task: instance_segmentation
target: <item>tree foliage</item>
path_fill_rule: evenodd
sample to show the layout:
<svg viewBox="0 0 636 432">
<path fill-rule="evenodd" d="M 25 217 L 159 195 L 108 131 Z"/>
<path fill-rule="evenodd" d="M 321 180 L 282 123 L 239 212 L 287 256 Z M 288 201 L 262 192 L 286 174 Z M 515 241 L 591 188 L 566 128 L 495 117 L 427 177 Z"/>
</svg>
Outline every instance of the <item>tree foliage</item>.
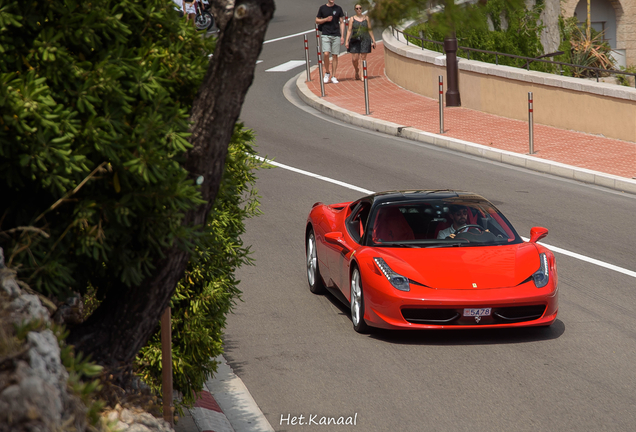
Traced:
<svg viewBox="0 0 636 432">
<path fill-rule="evenodd" d="M 383 26 L 396 25 L 411 20 L 422 21 L 426 20 L 436 32 L 448 36 L 466 26 L 473 27 L 482 26 L 481 19 L 485 9 L 492 0 L 486 0 L 462 2 L 457 2 L 449 0 L 364 0 L 361 2 L 370 8 L 369 14 L 372 19 Z M 512 10 L 523 8 L 523 0 L 495 0 L 502 3 L 505 8 Z"/>
<path fill-rule="evenodd" d="M 236 241 L 242 219 L 255 205 L 250 197 L 243 210 L 231 209 L 252 177 L 243 169 L 228 173 L 223 197 L 212 220 L 208 218 L 218 193 L 233 131 L 246 152 L 251 136 L 245 131 L 234 129 L 274 7 L 273 0 L 213 0 L 220 31 L 218 41 L 204 38 L 180 18 L 169 0 L 104 0 L 99 2 L 14 0 L 0 0 L 0 181 L 4 198 L 0 212 L 0 238 L 10 264 L 18 270 L 18 276 L 45 294 L 65 297 L 70 291 L 96 290 L 100 303 L 86 320 L 70 329 L 69 342 L 113 373 L 118 384 L 126 385 L 133 360 L 152 335 L 194 253 L 189 276 L 175 302 L 184 309 L 177 312 L 177 337 L 181 337 L 179 325 L 193 333 L 190 311 L 200 313 L 198 326 L 214 321 L 208 345 L 199 347 L 206 356 L 214 353 L 225 318 L 213 315 L 225 311 L 237 296 L 235 282 L 228 272 L 247 260 L 244 249 Z M 209 234 L 219 222 L 225 231 L 211 238 Z M 216 270 L 205 266 L 218 264 L 222 256 L 226 262 Z M 183 362 L 192 364 L 197 360 L 183 357 Z M 233 155 L 236 165 L 246 162 Z"/>
<path fill-rule="evenodd" d="M 254 136 L 250 130 L 245 130 L 241 124 L 237 124 L 226 158 L 222 183 L 212 212 L 209 217 L 202 243 L 191 257 L 185 276 L 179 283 L 172 298 L 173 366 L 173 384 L 183 395 L 183 403 L 191 404 L 195 401 L 194 392 L 199 392 L 209 375 L 217 369 L 213 358 L 223 353 L 221 340 L 226 321 L 226 316 L 240 296 L 234 272 L 239 266 L 253 263 L 249 257 L 249 247 L 245 247 L 240 237 L 245 231 L 244 219 L 259 214 L 254 170 L 261 165 L 252 157 L 255 153 L 252 145 Z M 155 391 L 160 391 L 162 380 L 162 359 L 160 331 L 158 327 L 152 338 L 140 352 L 136 362 L 136 370 Z"/>
<path fill-rule="evenodd" d="M 18 275 L 42 293 L 63 296 L 70 291 L 84 292 L 89 285 L 96 287 L 101 298 L 115 285 L 134 286 L 154 270 L 154 262 L 170 244 L 177 242 L 190 248 L 199 236 L 181 224 L 184 212 L 202 203 L 198 189 L 180 163 L 188 147 L 188 118 L 196 92 L 203 78 L 215 42 L 200 37 L 192 27 L 185 26 L 167 0 L 37 1 L 0 0 L 0 180 L 4 198 L 0 215 L 1 240 L 9 263 L 18 269 Z"/>
<path fill-rule="evenodd" d="M 536 6 L 530 9 L 520 8 L 512 8 L 503 0 L 491 0 L 484 6 L 476 9 L 471 22 L 456 29 L 456 34 L 459 46 L 534 58 L 544 53 L 540 38 L 541 27 L 540 16 L 542 5 Z M 409 28 L 405 31 L 414 36 L 422 35 L 426 39 L 442 41 L 446 35 L 432 20 Z M 470 59 L 519 67 L 525 64 L 526 60 L 470 51 Z M 424 42 L 427 49 L 443 52 L 443 48 L 438 45 Z M 542 69 L 546 66 L 541 63 L 531 63 L 530 68 Z M 457 54 L 467 58 L 468 53 L 460 49 Z M 420 44 L 418 40 L 412 39 L 413 43 Z"/>
</svg>

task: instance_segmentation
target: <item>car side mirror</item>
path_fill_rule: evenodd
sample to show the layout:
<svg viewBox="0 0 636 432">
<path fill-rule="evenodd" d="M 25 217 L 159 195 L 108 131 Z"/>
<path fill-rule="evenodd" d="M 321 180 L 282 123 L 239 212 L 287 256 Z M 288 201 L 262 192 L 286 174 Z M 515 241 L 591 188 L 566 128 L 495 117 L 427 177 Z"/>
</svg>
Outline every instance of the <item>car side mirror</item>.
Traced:
<svg viewBox="0 0 636 432">
<path fill-rule="evenodd" d="M 531 236 L 530 241 L 531 243 L 535 243 L 542 239 L 548 235 L 548 229 L 541 227 L 533 227 L 530 232 Z"/>
</svg>

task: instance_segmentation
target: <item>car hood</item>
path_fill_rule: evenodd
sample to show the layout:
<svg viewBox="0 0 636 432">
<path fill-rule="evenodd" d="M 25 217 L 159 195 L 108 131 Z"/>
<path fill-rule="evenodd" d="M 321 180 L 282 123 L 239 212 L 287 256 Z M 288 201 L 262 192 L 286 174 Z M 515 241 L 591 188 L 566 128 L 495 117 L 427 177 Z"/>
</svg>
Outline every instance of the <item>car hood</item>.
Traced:
<svg viewBox="0 0 636 432">
<path fill-rule="evenodd" d="M 528 279 L 540 266 L 539 253 L 534 244 L 528 243 L 512 245 L 469 247 L 430 248 L 376 248 L 377 256 L 381 256 L 394 271 L 416 282 L 431 288 L 460 290 L 465 289 L 490 289 L 516 286 Z"/>
</svg>

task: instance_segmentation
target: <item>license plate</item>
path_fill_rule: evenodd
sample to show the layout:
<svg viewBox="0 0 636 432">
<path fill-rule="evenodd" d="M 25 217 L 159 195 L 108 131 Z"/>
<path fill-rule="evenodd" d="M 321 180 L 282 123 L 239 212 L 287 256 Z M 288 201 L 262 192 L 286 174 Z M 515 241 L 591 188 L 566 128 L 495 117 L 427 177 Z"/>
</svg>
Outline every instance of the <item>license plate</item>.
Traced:
<svg viewBox="0 0 636 432">
<path fill-rule="evenodd" d="M 492 308 L 465 308 L 463 312 L 463 316 L 475 317 L 478 316 L 490 316 Z"/>
</svg>

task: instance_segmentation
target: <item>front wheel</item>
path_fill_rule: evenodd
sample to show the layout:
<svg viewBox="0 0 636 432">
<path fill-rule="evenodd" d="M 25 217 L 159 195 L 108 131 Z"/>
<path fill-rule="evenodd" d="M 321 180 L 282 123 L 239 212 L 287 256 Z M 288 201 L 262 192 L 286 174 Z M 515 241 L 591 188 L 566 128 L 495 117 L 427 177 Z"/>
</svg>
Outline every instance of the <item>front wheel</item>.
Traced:
<svg viewBox="0 0 636 432">
<path fill-rule="evenodd" d="M 209 11 L 204 11 L 196 16 L 195 21 L 195 27 L 199 30 L 207 30 L 214 24 L 214 20 L 212 15 Z"/>
<path fill-rule="evenodd" d="M 351 278 L 351 298 L 350 302 L 351 308 L 351 313 L 354 330 L 359 333 L 367 333 L 371 330 L 364 319 L 364 313 L 365 309 L 364 300 L 364 296 L 360 273 L 358 268 L 354 268 Z"/>
<path fill-rule="evenodd" d="M 319 265 L 317 257 L 315 233 L 311 229 L 306 241 L 306 255 L 307 275 L 310 291 L 315 294 L 322 294 L 325 290 L 324 284 L 320 274 Z"/>
</svg>

